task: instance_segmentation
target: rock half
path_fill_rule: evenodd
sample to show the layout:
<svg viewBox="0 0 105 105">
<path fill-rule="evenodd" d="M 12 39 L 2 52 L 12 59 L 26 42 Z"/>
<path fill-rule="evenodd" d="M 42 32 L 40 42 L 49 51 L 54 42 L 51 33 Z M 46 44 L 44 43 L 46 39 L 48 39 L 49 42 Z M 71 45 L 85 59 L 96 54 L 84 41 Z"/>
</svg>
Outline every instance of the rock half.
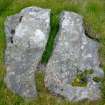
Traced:
<svg viewBox="0 0 105 105">
<path fill-rule="evenodd" d="M 11 16 L 8 17 L 5 23 L 5 27 L 7 46 L 5 53 L 5 61 L 7 73 L 5 78 L 5 82 L 6 82 L 8 88 L 12 90 L 14 92 L 25 98 L 31 99 L 37 96 L 37 93 L 35 83 L 35 78 L 34 74 L 37 69 L 37 66 L 39 62 L 40 61 L 44 50 L 45 50 L 45 46 L 47 42 L 48 36 L 50 29 L 50 10 L 48 9 L 44 9 L 36 7 L 30 7 L 23 9 L 21 12 L 15 15 Z"/>
<path fill-rule="evenodd" d="M 91 39 L 86 36 L 84 30 L 83 25 L 83 21 L 81 16 L 73 12 L 69 12 L 65 11 L 66 12 L 62 12 L 60 18 L 60 28 L 57 37 L 56 36 L 55 47 L 53 53 L 48 63 L 45 75 L 45 86 L 48 87 L 49 90 L 54 93 L 65 97 L 71 101 L 78 101 L 86 99 L 93 100 L 95 100 L 101 97 L 100 86 L 100 82 L 96 82 L 93 78 L 98 77 L 96 78 L 100 78 L 104 76 L 104 74 L 102 70 L 99 66 L 100 62 L 99 63 L 98 52 L 98 43 Z M 89 74 L 88 73 L 86 77 L 87 85 L 85 86 L 74 86 L 73 87 L 72 82 L 76 77 L 77 75 L 86 71 L 86 70 L 90 70 L 93 72 Z"/>
</svg>

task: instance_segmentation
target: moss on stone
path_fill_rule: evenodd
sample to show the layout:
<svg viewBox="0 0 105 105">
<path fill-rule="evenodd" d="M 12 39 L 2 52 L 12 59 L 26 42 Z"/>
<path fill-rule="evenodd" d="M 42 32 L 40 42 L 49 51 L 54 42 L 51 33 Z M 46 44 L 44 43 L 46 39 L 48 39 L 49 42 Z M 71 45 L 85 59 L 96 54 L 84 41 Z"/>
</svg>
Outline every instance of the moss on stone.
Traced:
<svg viewBox="0 0 105 105">
<path fill-rule="evenodd" d="M 72 81 L 72 86 L 78 86 L 83 87 L 87 86 L 87 76 L 93 73 L 93 70 L 89 69 L 91 70 L 86 69 L 84 72 L 77 74 L 76 78 Z"/>
</svg>

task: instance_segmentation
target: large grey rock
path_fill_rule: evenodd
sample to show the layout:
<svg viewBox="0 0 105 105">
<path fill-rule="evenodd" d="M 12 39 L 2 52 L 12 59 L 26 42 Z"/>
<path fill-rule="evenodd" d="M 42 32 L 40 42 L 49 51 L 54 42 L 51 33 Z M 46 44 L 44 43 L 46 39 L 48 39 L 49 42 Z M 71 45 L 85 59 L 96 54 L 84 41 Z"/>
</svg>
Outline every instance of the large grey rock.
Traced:
<svg viewBox="0 0 105 105">
<path fill-rule="evenodd" d="M 99 78 L 104 76 L 104 74 L 102 70 L 99 66 L 100 62 L 99 63 L 98 52 L 98 43 L 87 37 L 85 34 L 83 26 L 83 21 L 81 16 L 75 13 L 71 12 L 65 12 L 67 11 L 63 12 L 62 11 L 60 18 L 60 29 L 57 36 L 55 43 L 55 47 L 52 56 L 49 61 L 47 67 L 45 75 L 45 86 L 48 87 L 49 90 L 54 93 L 65 97 L 69 100 L 72 101 L 77 101 L 85 99 L 94 100 L 95 100 L 101 97 L 100 86 L 100 82 L 98 83 L 92 79 L 95 77 Z M 86 77 L 87 79 L 87 86 L 79 87 L 81 86 L 74 86 L 73 87 L 72 82 L 76 77 L 78 73 L 80 73 L 84 72 L 86 70 L 93 70 L 93 73 L 91 74 L 87 74 L 90 76 Z"/>
<path fill-rule="evenodd" d="M 37 94 L 34 77 L 35 74 L 34 74 L 37 69 L 37 66 L 40 60 L 41 60 L 42 54 L 45 49 L 45 46 L 47 42 L 48 36 L 50 29 L 50 10 L 48 9 L 43 9 L 35 7 L 30 7 L 23 9 L 21 12 L 15 15 L 11 16 L 8 17 L 5 23 L 5 27 L 7 46 L 5 53 L 5 61 L 7 73 L 5 78 L 5 82 L 6 82 L 8 88 L 12 90 L 14 92 L 25 98 L 28 98 L 31 99 L 38 95 Z"/>
</svg>

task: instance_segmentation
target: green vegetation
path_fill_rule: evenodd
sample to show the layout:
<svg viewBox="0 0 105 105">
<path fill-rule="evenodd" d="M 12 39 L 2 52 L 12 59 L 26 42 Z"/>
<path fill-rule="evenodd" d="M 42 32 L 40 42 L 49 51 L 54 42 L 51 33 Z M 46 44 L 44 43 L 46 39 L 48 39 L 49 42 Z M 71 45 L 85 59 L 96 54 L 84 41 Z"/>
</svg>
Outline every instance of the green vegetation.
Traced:
<svg viewBox="0 0 105 105">
<path fill-rule="evenodd" d="M 43 73 L 40 73 L 36 74 L 36 80 L 37 78 L 36 84 L 37 82 L 37 87 L 39 94 L 37 98 L 31 102 L 26 102 L 20 97 L 19 96 L 12 93 L 6 88 L 4 81 L 5 72 L 4 57 L 4 52 L 6 45 L 4 29 L 4 22 L 7 16 L 10 15 L 14 14 L 18 12 L 23 8 L 27 7 L 28 6 L 37 6 L 45 8 L 51 8 L 52 12 L 52 14 L 51 19 L 52 17 L 51 24 L 51 30 L 49 38 L 49 42 L 47 43 L 46 50 L 43 55 L 42 60 L 43 63 L 46 63 L 48 60 L 52 52 L 54 43 L 54 39 L 58 29 L 59 25 L 58 26 L 59 20 L 58 22 L 60 12 L 63 10 L 73 11 L 78 13 L 84 17 L 84 24 L 87 34 L 94 39 L 96 39 L 98 40 L 100 44 L 100 48 L 99 51 L 101 63 L 101 65 L 105 71 L 105 0 L 0 0 L 0 105 L 78 105 L 78 103 L 71 103 L 64 99 L 62 99 L 58 97 L 53 96 L 44 88 L 43 77 Z M 91 102 L 87 101 L 85 102 L 79 102 L 79 105 L 105 105 L 105 79 L 103 79 L 102 82 L 102 95 L 103 99 L 98 101 Z"/>
<path fill-rule="evenodd" d="M 96 82 L 100 82 L 101 80 L 101 78 L 95 77 L 92 79 Z"/>
<path fill-rule="evenodd" d="M 83 87 L 87 86 L 87 81 L 88 83 L 87 78 L 88 76 L 93 73 L 93 70 L 85 70 L 84 72 L 80 73 L 78 73 L 76 77 L 72 82 L 72 86 L 76 86 Z"/>
<path fill-rule="evenodd" d="M 82 77 L 81 77 L 78 75 L 72 82 L 72 86 L 73 86 L 77 87 L 75 86 L 80 87 L 86 87 L 87 85 L 87 83 L 86 78 Z"/>
<path fill-rule="evenodd" d="M 59 26 L 58 22 L 59 24 L 59 17 L 57 14 L 56 17 L 54 13 L 52 13 L 51 16 L 51 24 L 50 22 L 51 29 L 48 41 L 48 43 L 47 43 L 45 52 L 43 54 L 42 59 L 42 63 L 47 63 L 49 58 L 51 55 L 53 51 L 54 40 L 56 36 Z M 50 42 L 50 43 L 49 44 L 49 42 Z"/>
<path fill-rule="evenodd" d="M 2 14 L 3 10 L 4 12 L 6 8 L 10 5 L 13 0 L 5 0 L 5 2 L 4 4 L 4 0 L 0 0 L 0 14 Z"/>
</svg>

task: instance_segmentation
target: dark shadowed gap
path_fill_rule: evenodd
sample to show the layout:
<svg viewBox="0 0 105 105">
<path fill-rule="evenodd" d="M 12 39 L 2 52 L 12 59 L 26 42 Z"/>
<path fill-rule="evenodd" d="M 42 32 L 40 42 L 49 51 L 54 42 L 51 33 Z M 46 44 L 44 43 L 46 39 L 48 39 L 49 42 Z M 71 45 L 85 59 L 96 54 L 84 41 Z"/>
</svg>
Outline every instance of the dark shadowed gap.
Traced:
<svg viewBox="0 0 105 105">
<path fill-rule="evenodd" d="M 41 63 L 45 63 L 45 65 L 48 61 L 53 51 L 55 40 L 55 38 L 57 34 L 59 27 L 59 15 L 57 14 L 51 13 L 50 20 L 50 31 L 49 36 L 45 50 L 42 56 L 42 58 Z"/>
<path fill-rule="evenodd" d="M 84 19 L 83 21 L 84 25 L 83 23 L 84 31 L 85 35 L 89 38 L 98 42 L 100 42 L 99 38 L 91 36 L 97 34 L 92 31 L 92 27 L 86 22 L 85 21 Z"/>
</svg>

